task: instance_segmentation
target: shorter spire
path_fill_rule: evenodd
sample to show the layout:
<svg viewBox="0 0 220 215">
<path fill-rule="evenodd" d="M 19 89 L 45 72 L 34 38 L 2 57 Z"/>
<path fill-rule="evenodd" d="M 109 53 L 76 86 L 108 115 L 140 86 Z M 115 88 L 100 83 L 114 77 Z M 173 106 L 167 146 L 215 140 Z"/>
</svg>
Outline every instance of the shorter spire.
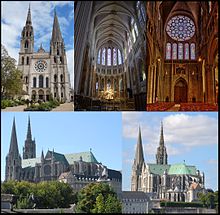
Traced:
<svg viewBox="0 0 220 215">
<path fill-rule="evenodd" d="M 31 128 L 30 120 L 30 116 L 28 116 L 28 126 L 27 135 L 27 139 L 31 139 L 30 140 L 32 139 Z"/>
<path fill-rule="evenodd" d="M 53 25 L 52 36 L 51 41 L 54 42 L 61 42 L 63 41 L 62 36 L 60 29 L 60 28 L 57 15 L 56 12 L 56 7 L 54 10 L 54 20 Z"/>
<path fill-rule="evenodd" d="M 27 16 L 26 25 L 31 25 L 32 23 L 31 19 L 31 15 L 30 2 L 29 4 L 28 15 Z"/>
</svg>

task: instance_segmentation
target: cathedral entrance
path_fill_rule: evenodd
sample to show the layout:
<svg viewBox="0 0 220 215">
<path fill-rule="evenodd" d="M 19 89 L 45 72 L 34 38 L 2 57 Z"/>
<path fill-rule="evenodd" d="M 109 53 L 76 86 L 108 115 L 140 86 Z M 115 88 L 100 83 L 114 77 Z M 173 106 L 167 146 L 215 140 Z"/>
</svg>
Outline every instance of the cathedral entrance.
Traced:
<svg viewBox="0 0 220 215">
<path fill-rule="evenodd" d="M 177 103 L 186 103 L 187 101 L 187 84 L 185 80 L 183 79 L 181 79 L 177 81 L 175 86 L 174 89 L 174 102 Z"/>
</svg>

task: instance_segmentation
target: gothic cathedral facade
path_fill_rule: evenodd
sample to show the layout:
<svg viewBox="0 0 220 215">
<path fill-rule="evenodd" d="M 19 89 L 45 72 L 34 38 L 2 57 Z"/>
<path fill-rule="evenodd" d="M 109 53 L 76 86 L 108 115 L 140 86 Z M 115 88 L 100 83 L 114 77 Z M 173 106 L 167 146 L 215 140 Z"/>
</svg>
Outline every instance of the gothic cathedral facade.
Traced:
<svg viewBox="0 0 220 215">
<path fill-rule="evenodd" d="M 141 132 L 139 127 L 139 135 L 136 148 L 136 152 L 132 168 L 131 183 L 131 191 L 141 191 L 147 193 L 152 193 L 153 198 L 160 199 L 164 199 L 168 201 L 178 201 L 191 202 L 197 200 L 199 192 L 206 192 L 204 184 L 205 184 L 205 177 L 204 173 L 197 170 L 195 166 L 191 165 L 186 165 L 184 161 L 184 163 L 168 164 L 168 157 L 164 141 L 163 129 L 163 125 L 161 123 L 161 130 L 159 146 L 157 149 L 156 160 L 156 164 L 152 163 L 145 163 L 142 143 Z"/>
<path fill-rule="evenodd" d="M 70 77 L 68 71 L 66 54 L 64 40 L 63 40 L 57 16 L 55 10 L 54 17 L 52 36 L 50 42 L 50 51 L 46 52 L 42 46 L 42 44 L 36 53 L 34 50 L 34 29 L 32 25 L 31 14 L 30 6 L 29 8 L 26 23 L 22 30 L 21 37 L 19 57 L 18 64 L 18 68 L 23 74 L 23 89 L 29 97 L 30 100 L 34 100 L 36 101 L 40 100 L 47 101 L 51 99 L 55 99 L 61 102 L 70 102 Z"/>
</svg>

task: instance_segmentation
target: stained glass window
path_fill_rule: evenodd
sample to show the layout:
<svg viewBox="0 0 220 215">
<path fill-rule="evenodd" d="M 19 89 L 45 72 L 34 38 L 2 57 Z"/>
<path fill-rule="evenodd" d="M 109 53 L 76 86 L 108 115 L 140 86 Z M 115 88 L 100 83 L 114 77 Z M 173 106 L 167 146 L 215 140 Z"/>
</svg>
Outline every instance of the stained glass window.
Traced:
<svg viewBox="0 0 220 215">
<path fill-rule="evenodd" d="M 106 48 L 103 48 L 102 51 L 102 65 L 105 65 L 106 53 Z"/>
<path fill-rule="evenodd" d="M 107 65 L 110 66 L 111 66 L 111 48 L 108 48 L 108 52 Z"/>
<path fill-rule="evenodd" d="M 191 43 L 190 48 L 191 60 L 195 60 L 195 43 Z"/>
<path fill-rule="evenodd" d="M 138 35 L 138 31 L 136 23 L 134 23 L 134 28 L 136 35 L 137 37 Z"/>
<path fill-rule="evenodd" d="M 176 60 L 177 58 L 177 44 L 175 43 L 173 43 L 172 48 L 172 59 Z"/>
<path fill-rule="evenodd" d="M 101 54 L 101 49 L 99 49 L 98 56 L 97 63 L 100 64 Z"/>
<path fill-rule="evenodd" d="M 118 64 L 121 65 L 122 63 L 122 59 L 121 52 L 118 48 Z"/>
<path fill-rule="evenodd" d="M 169 43 L 167 43 L 166 48 L 166 59 L 169 59 L 167 60 L 171 59 L 171 44 Z"/>
<path fill-rule="evenodd" d="M 194 23 L 190 18 L 186 16 L 179 15 L 171 18 L 168 22 L 166 29 L 167 34 L 173 39 L 179 41 L 185 41 L 190 39 L 194 36 L 195 32 L 195 27 Z"/>
<path fill-rule="evenodd" d="M 181 59 L 179 60 L 183 59 L 183 45 L 184 44 L 180 43 L 178 45 L 178 59 Z"/>
<path fill-rule="evenodd" d="M 185 47 L 184 58 L 187 60 L 189 60 L 189 44 L 187 43 L 186 42 Z"/>
<path fill-rule="evenodd" d="M 117 52 L 116 48 L 113 48 L 113 65 L 116 66 L 117 64 Z"/>
</svg>

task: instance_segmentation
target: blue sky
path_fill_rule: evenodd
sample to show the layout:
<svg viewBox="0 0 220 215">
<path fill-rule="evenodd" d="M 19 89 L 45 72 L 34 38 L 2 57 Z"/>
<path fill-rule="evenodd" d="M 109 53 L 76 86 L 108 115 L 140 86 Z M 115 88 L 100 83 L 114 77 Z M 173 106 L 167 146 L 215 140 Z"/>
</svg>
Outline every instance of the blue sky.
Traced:
<svg viewBox="0 0 220 215">
<path fill-rule="evenodd" d="M 74 1 L 31 1 L 31 7 L 32 25 L 34 29 L 34 40 L 35 42 L 34 47 L 36 52 L 42 42 L 44 50 L 48 52 L 49 51 L 50 41 L 52 33 L 53 22 L 54 14 L 54 10 L 56 7 L 56 10 L 63 38 L 65 43 L 67 59 L 68 63 L 68 68 L 70 75 L 72 87 L 73 85 L 73 55 L 74 33 Z M 20 48 L 20 39 L 21 33 L 26 21 L 28 9 L 30 1 L 1 1 L 1 34 L 2 38 L 1 42 L 5 47 L 8 51 L 9 55 L 18 61 L 18 55 Z"/>
<path fill-rule="evenodd" d="M 109 113 L 101 112 L 60 112 L 52 112 L 48 113 L 40 112 L 36 112 L 30 113 L 26 112 L 22 113 L 16 112 L 1 112 L 1 179 L 4 180 L 5 176 L 5 158 L 9 150 L 13 118 L 15 117 L 19 151 L 22 157 L 22 147 L 24 146 L 24 142 L 26 138 L 28 122 L 28 115 L 30 115 L 31 122 L 32 136 L 36 141 L 36 153 L 38 158 L 41 154 L 41 150 L 43 149 L 45 154 L 48 149 L 52 150 L 54 147 L 54 151 L 60 153 L 73 153 L 89 151 L 91 147 L 93 153 L 97 160 L 111 169 L 120 170 L 122 169 L 122 158 L 121 135 L 122 131 L 121 122 L 122 122 L 121 113 L 113 112 Z"/>
<path fill-rule="evenodd" d="M 130 190 L 131 178 L 131 171 L 135 153 L 138 134 L 138 127 L 141 126 L 142 142 L 144 150 L 145 163 L 155 163 L 155 156 L 158 145 L 159 147 L 160 129 L 161 121 L 163 121 L 165 146 L 166 146 L 168 155 L 168 164 L 179 163 L 183 163 L 184 159 L 187 165 L 194 165 L 201 171 L 205 172 L 205 184 L 206 188 L 211 188 L 216 191 L 218 184 L 218 139 L 218 112 L 190 112 L 192 113 L 185 112 L 181 113 L 161 112 L 138 112 L 124 112 L 122 115 L 122 126 L 123 130 L 122 147 L 122 158 L 123 162 L 122 166 L 123 176 L 123 190 Z"/>
</svg>

